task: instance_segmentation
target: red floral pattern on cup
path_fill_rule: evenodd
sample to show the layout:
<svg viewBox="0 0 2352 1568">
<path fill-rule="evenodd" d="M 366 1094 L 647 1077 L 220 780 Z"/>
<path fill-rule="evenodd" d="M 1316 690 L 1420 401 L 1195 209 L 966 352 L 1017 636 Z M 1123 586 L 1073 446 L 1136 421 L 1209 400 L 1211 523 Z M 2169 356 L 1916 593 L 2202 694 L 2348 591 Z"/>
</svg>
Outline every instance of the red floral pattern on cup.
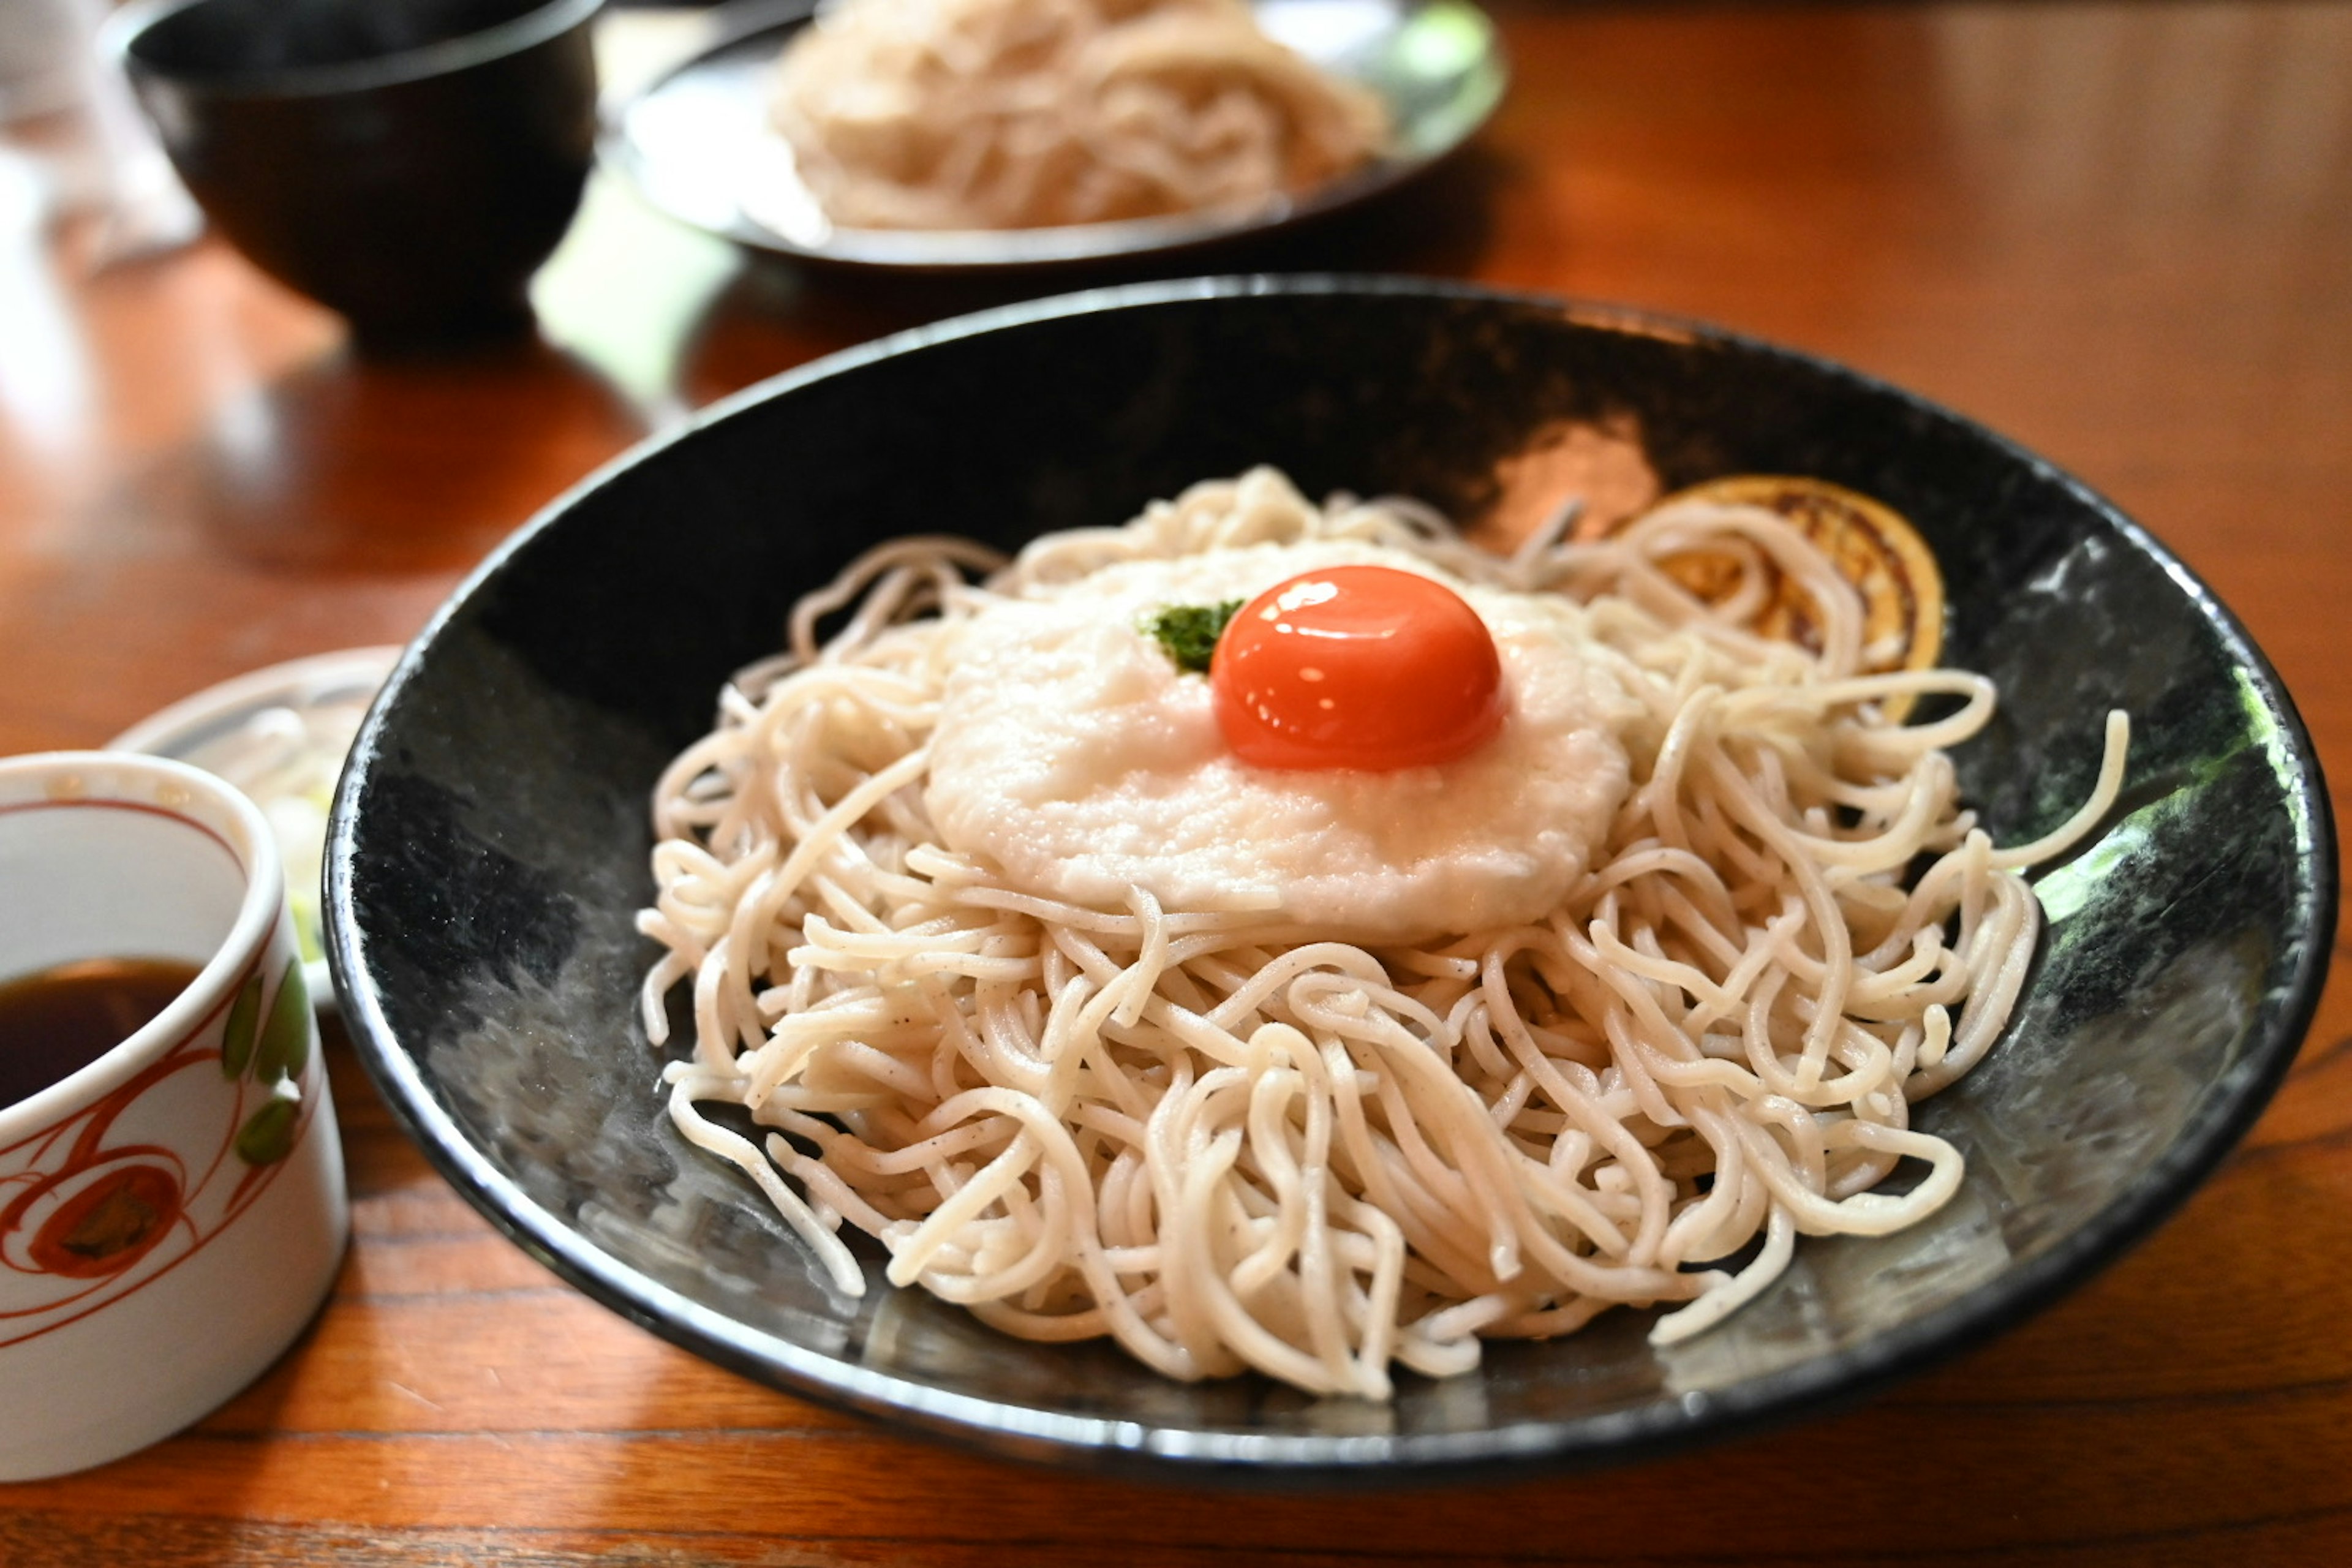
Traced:
<svg viewBox="0 0 2352 1568">
<path fill-rule="evenodd" d="M 130 1267 L 162 1240 L 184 1211 L 179 1174 L 155 1159 L 165 1152 L 141 1149 L 121 1154 L 100 1163 L 49 1177 L 29 1194 L 29 1207 L 51 1199 L 50 1211 L 33 1234 L 26 1251 L 34 1262 L 50 1273 L 72 1279 L 102 1278 Z"/>
<path fill-rule="evenodd" d="M 0 1293 L 0 1346 L 38 1337 L 138 1289 L 199 1250 L 264 1191 L 308 1129 L 323 1092 L 308 995 L 299 962 L 284 962 L 272 986 L 258 960 L 233 994 L 157 1060 L 104 1096 L 0 1150 L 0 1269 L 16 1281 Z"/>
</svg>

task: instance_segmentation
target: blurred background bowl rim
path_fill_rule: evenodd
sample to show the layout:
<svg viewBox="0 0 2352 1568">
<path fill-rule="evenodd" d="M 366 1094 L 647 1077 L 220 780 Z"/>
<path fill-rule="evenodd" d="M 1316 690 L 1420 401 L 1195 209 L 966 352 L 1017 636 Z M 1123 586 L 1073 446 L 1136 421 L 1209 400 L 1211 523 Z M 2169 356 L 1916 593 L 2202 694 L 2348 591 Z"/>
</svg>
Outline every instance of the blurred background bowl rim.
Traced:
<svg viewBox="0 0 2352 1568">
<path fill-rule="evenodd" d="M 1894 1383 L 1991 1340 L 2098 1275 L 2191 1197 L 2259 1118 L 2301 1049 L 2332 960 L 2339 872 L 2331 804 L 2309 731 L 2271 662 L 2211 588 L 2144 527 L 2067 470 L 1947 405 L 1820 355 L 1671 313 L 1517 289 L 1412 277 L 1318 273 L 1208 277 L 1114 285 L 1021 301 L 908 329 L 799 365 L 719 400 L 609 461 L 556 497 L 498 545 L 451 594 L 403 654 L 361 727 L 331 815 L 326 873 L 328 951 L 354 1047 L 394 1117 L 438 1172 L 502 1234 L 593 1300 L 671 1342 L 765 1386 L 877 1419 L 888 1427 L 991 1454 L 1144 1479 L 1287 1489 L 1500 1481 L 1653 1458 L 1849 1407 Z M 603 1249 L 494 1167 L 438 1101 L 384 1016 L 357 936 L 351 877 L 358 792 L 375 763 L 382 725 L 451 623 L 529 547 L 592 494 L 736 413 L 877 363 L 987 333 L 1116 310 L 1281 295 L 1443 300 L 1541 310 L 1573 327 L 1703 343 L 1788 363 L 1946 421 L 2065 489 L 2124 542 L 2159 567 L 2256 689 L 2279 728 L 2291 805 L 2302 808 L 2291 926 L 2302 942 L 2286 979 L 2259 996 L 2240 1053 L 2139 1180 L 2060 1240 L 1935 1310 L 1837 1351 L 1744 1379 L 1716 1394 L 1694 1392 L 1589 1415 L 1453 1433 L 1360 1436 L 1165 1427 L 989 1399 L 895 1375 L 793 1343 L 688 1300 Z"/>
<path fill-rule="evenodd" d="M 506 58 L 562 37 L 593 18 L 606 0 L 535 0 L 529 9 L 490 26 L 424 46 L 345 62 L 252 69 L 195 72 L 142 58 L 137 47 L 157 26 L 181 13 L 218 0 L 132 0 L 105 18 L 99 47 L 131 76 L 171 86 L 175 91 L 223 100 L 307 99 L 361 93 L 446 77 Z"/>
</svg>

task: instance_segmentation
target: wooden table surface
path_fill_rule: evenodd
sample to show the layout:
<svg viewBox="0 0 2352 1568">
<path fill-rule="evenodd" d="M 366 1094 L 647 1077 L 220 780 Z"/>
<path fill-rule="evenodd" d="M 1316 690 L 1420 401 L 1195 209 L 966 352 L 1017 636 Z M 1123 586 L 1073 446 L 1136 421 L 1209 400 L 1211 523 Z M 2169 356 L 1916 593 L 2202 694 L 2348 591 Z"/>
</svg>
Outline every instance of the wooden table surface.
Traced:
<svg viewBox="0 0 2352 1568">
<path fill-rule="evenodd" d="M 184 1436 L 93 1473 L 0 1489 L 0 1563 L 1202 1563 L 1229 1562 L 2352 1562 L 2352 1005 L 2339 975 L 2294 1074 L 2242 1149 L 2156 1237 L 2090 1286 L 2001 1340 L 1847 1414 L 1640 1468 L 1535 1485 L 1349 1498 L 1206 1495 L 1066 1477 L 911 1442 L 720 1373 L 590 1303 L 490 1231 L 395 1131 L 346 1047 L 331 1048 L 352 1188 L 356 1239 L 330 1306 L 260 1384 Z M 1517 69 L 1511 98 L 1467 157 L 1373 212 L 1227 265 L 1425 272 L 1661 308 L 1821 353 L 1916 389 L 2026 442 L 2116 498 L 2205 575 L 2277 664 L 2336 777 L 2352 780 L 2352 5 L 2259 3 L 1552 6 L 1495 5 Z M 1010 295 L 1002 288 L 845 285 L 748 258 L 663 220 L 602 180 L 538 288 L 542 342 L 448 361 L 359 363 L 334 319 L 268 284 L 218 242 L 89 275 L 73 242 L 0 226 L 0 753 L 90 744 L 196 687 L 289 656 L 406 637 L 488 547 L 591 466 L 714 397 L 832 349 Z M 692 40 L 693 15 L 621 13 L 605 25 L 614 83 Z"/>
</svg>

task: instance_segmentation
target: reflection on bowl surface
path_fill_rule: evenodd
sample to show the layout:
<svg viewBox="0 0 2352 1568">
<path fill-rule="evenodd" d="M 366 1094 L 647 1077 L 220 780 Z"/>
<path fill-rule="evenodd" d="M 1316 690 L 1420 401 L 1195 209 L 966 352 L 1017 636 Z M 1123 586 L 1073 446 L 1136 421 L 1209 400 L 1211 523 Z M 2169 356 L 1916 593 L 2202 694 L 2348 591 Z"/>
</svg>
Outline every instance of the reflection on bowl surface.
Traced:
<svg viewBox="0 0 2352 1568">
<path fill-rule="evenodd" d="M 1998 1331 L 2088 1276 L 2173 1209 L 2252 1120 L 2293 1056 L 2322 980 L 2335 910 L 2333 831 L 2310 746 L 2277 680 L 2231 618 L 2140 529 L 2049 466 L 1932 405 L 1822 363 L 1675 322 L 1424 284 L 1298 279 L 1160 285 L 1017 307 L 857 350 L 758 388 L 561 500 L 481 571 L 409 653 L 362 734 L 337 806 L 330 854 L 331 939 L 358 1044 L 398 1113 L 472 1201 L 590 1294 L 731 1369 L 997 1451 L 1065 1463 L 1264 1481 L 1473 1474 L 1633 1457 L 1834 1403 Z M 2062 818 L 2087 793 L 2108 708 L 2135 715 L 2131 774 L 2109 830 L 2037 884 L 2052 926 L 2011 1036 L 1972 1076 L 1920 1108 L 1919 1123 L 1964 1149 L 1969 1176 L 1932 1220 L 1890 1237 L 1809 1240 L 1768 1294 L 1714 1331 L 1658 1350 L 1642 1313 L 1614 1311 L 1562 1341 L 1489 1345 L 1481 1371 L 1442 1382 L 1405 1376 L 1391 1405 L 1310 1398 L 1250 1377 L 1193 1386 L 1165 1382 L 1106 1346 L 1022 1343 L 919 1293 L 887 1289 L 872 1250 L 862 1300 L 841 1297 L 738 1173 L 687 1147 L 670 1127 L 635 996 L 654 950 L 632 927 L 649 893 L 647 798 L 658 770 L 707 725 L 725 676 L 778 646 L 787 606 L 876 539 L 950 530 L 1010 546 L 1043 530 L 1120 522 L 1150 499 L 1268 461 L 1307 490 L 1417 495 L 1470 525 L 1502 526 L 1571 483 L 1596 496 L 1745 471 L 1812 474 L 1881 498 L 1912 519 L 1942 564 L 1951 611 L 1945 658 L 1999 682 L 2000 715 L 1957 756 L 1962 786 L 1999 840 L 2023 841 Z"/>
</svg>

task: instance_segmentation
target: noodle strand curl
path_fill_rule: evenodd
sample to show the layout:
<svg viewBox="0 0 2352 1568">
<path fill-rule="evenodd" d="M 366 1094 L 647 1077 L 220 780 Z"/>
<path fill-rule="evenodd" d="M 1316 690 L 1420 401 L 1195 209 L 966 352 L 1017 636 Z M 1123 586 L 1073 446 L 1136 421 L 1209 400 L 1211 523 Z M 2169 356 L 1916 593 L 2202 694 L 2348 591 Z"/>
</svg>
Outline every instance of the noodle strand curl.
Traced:
<svg viewBox="0 0 2352 1568">
<path fill-rule="evenodd" d="M 1960 805 L 1944 752 L 1991 716 L 1990 686 L 1965 672 L 1865 673 L 1854 595 L 1801 535 L 1756 508 L 1674 508 L 1599 544 L 1549 541 L 1507 561 L 1475 552 L 1414 507 L 1303 500 L 1282 477 L 1263 469 L 1156 504 L 1129 527 L 1045 537 L 976 586 L 963 574 L 994 562 L 967 544 L 911 541 L 874 552 L 793 616 L 790 654 L 745 673 L 721 698 L 719 727 L 665 773 L 655 805 L 656 900 L 639 924 L 667 950 L 644 986 L 647 1032 L 665 1042 L 671 989 L 689 988 L 695 1048 L 668 1069 L 671 1115 L 688 1139 L 746 1170 L 843 1291 L 864 1289 L 842 1226 L 879 1240 L 892 1283 L 918 1284 L 1009 1332 L 1047 1342 L 1106 1336 L 1171 1378 L 1259 1372 L 1315 1394 L 1387 1398 L 1395 1365 L 1440 1377 L 1475 1366 L 1481 1337 L 1563 1334 L 1612 1306 L 1666 1306 L 1651 1336 L 1663 1344 L 1707 1330 L 1770 1285 L 1803 1235 L 1883 1235 L 1934 1213 L 1960 1180 L 1958 1151 L 1910 1126 L 1909 1107 L 1980 1061 L 2007 1024 L 2034 949 L 2040 909 L 2015 868 L 2079 842 L 2116 798 L 2128 725 L 2111 715 L 2097 787 L 2059 830 L 2018 850 L 1996 850 Z M 951 626 L 993 602 L 1121 560 L 1186 555 L 1239 542 L 1355 538 L 1412 550 L 1472 580 L 1584 600 L 1601 659 L 1642 706 L 1627 737 L 1633 784 L 1582 880 L 1544 921 L 1423 945 L 1367 947 L 1285 924 L 1276 911 L 1086 907 L 1039 894 L 941 845 L 921 791 Z M 1697 540 L 1729 540 L 1822 601 L 1822 651 L 1762 642 L 1740 625 L 1741 593 L 1703 605 L 1656 564 Z M 1937 693 L 1956 706 L 1909 728 L 1883 717 L 1892 700 Z M 763 1151 L 707 1117 L 730 1103 L 772 1130 Z M 1927 1173 L 1900 1194 L 1874 1189 L 1906 1160 Z"/>
</svg>

